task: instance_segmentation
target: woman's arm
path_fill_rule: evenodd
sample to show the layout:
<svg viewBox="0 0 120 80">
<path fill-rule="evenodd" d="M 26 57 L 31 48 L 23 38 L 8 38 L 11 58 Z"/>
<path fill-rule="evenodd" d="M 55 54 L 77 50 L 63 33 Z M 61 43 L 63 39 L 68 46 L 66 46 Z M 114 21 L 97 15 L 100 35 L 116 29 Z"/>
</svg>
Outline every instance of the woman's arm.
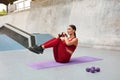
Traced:
<svg viewBox="0 0 120 80">
<path fill-rule="evenodd" d="M 73 45 L 77 46 L 78 42 L 78 38 L 75 38 L 70 41 L 67 37 L 64 37 L 64 42 L 65 40 L 66 45 L 71 46 L 69 45 Z"/>
</svg>

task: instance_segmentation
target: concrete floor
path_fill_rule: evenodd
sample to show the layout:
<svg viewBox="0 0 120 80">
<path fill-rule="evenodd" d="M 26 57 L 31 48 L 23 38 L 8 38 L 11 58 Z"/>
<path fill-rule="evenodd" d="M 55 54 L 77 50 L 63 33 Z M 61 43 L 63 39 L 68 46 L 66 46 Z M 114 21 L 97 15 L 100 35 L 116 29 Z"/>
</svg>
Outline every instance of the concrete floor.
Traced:
<svg viewBox="0 0 120 80">
<path fill-rule="evenodd" d="M 89 62 L 85 63 L 72 65 L 66 66 L 57 67 L 44 69 L 37 70 L 32 68 L 27 65 L 28 63 L 33 62 L 44 60 L 49 60 L 53 59 L 52 50 L 53 49 L 46 49 L 44 53 L 45 54 L 42 54 L 38 55 L 31 52 L 26 49 L 24 50 L 20 50 L 2 51 L 0 53 L 0 80 L 120 80 L 120 61 L 119 63 L 120 57 L 120 52 L 118 51 L 113 51 L 98 49 L 88 48 L 84 48 L 78 47 L 73 56 L 71 57 L 82 56 L 90 56 L 104 59 L 102 60 L 93 62 Z M 101 72 L 95 73 L 94 74 L 86 72 L 85 69 L 86 67 L 90 67 L 93 66 L 99 67 L 101 68 Z"/>
</svg>

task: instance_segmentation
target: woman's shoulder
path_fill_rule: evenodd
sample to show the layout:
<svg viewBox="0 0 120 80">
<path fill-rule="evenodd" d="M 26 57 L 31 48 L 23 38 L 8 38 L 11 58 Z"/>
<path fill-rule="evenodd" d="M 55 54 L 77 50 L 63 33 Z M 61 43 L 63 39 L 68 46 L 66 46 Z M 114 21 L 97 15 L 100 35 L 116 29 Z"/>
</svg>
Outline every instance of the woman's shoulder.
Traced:
<svg viewBox="0 0 120 80">
<path fill-rule="evenodd" d="M 74 42 L 78 42 L 78 38 L 76 37 L 71 40 Z"/>
<path fill-rule="evenodd" d="M 78 38 L 76 37 L 74 38 L 73 39 L 73 40 L 77 40 L 78 42 Z"/>
<path fill-rule="evenodd" d="M 73 39 L 74 41 L 74 45 L 77 46 L 78 44 L 78 38 L 77 37 Z"/>
</svg>

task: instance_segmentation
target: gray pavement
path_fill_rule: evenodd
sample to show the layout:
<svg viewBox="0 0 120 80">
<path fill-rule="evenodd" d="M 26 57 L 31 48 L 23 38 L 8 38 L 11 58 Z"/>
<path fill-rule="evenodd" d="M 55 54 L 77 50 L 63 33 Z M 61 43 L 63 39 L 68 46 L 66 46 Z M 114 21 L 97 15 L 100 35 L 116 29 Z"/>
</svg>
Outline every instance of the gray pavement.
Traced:
<svg viewBox="0 0 120 80">
<path fill-rule="evenodd" d="M 120 80 L 120 68 L 120 61 L 119 63 L 120 57 L 120 52 L 118 51 L 113 51 L 100 49 L 86 48 L 78 47 L 73 56 L 71 57 L 86 56 L 90 56 L 104 59 L 102 60 L 93 62 L 89 62 L 80 64 L 71 65 L 67 66 L 63 66 L 50 68 L 37 70 L 30 67 L 27 64 L 31 62 L 35 62 L 43 60 L 49 60 L 53 59 L 52 51 L 51 47 L 50 49 L 46 49 L 43 54 L 38 55 L 31 52 L 26 49 L 24 50 L 19 50 L 1 51 L 0 54 L 0 80 Z M 90 67 L 93 66 L 99 67 L 101 68 L 101 72 L 95 73 L 94 74 L 86 72 L 85 69 L 86 67 Z"/>
</svg>

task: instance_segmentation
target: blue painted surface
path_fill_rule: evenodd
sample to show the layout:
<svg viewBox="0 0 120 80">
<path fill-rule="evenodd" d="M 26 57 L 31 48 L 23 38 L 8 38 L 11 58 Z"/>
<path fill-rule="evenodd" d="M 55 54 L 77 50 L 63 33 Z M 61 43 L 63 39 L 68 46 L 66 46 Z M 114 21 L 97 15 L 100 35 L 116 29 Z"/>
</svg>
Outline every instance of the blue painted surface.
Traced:
<svg viewBox="0 0 120 80">
<path fill-rule="evenodd" d="M 33 33 L 34 37 L 35 35 L 36 40 L 36 44 L 39 45 L 43 43 L 52 38 L 53 38 L 53 36 L 49 34 L 43 34 L 37 33 Z"/>
<path fill-rule="evenodd" d="M 17 50 L 24 49 L 26 48 L 11 38 L 6 35 L 0 35 L 0 51 L 13 50 Z"/>
<path fill-rule="evenodd" d="M 14 50 L 26 49 L 26 48 L 11 38 L 4 34 L 1 34 L 0 37 L 0 51 Z M 49 34 L 45 34 L 35 33 L 32 35 L 35 35 L 36 43 L 38 45 L 39 45 L 52 38 L 54 38 Z"/>
</svg>

